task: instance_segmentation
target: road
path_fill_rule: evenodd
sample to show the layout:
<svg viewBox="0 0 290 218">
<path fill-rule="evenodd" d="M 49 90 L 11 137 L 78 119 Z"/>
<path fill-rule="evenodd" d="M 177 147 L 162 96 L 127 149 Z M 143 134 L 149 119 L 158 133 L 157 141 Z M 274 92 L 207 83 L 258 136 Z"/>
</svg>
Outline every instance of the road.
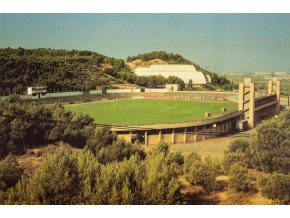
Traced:
<svg viewBox="0 0 290 218">
<path fill-rule="evenodd" d="M 223 137 L 211 139 L 203 141 L 199 141 L 194 143 L 179 144 L 175 144 L 170 146 L 170 150 L 174 152 L 178 152 L 179 151 L 185 153 L 192 152 L 196 152 L 202 156 L 203 157 L 210 156 L 220 158 L 222 158 L 224 154 L 224 150 L 226 150 L 229 144 L 233 141 L 237 139 L 244 139 L 249 140 L 251 135 L 256 131 L 254 130 L 248 130 L 250 131 L 241 132 L 236 134 L 230 135 Z"/>
</svg>

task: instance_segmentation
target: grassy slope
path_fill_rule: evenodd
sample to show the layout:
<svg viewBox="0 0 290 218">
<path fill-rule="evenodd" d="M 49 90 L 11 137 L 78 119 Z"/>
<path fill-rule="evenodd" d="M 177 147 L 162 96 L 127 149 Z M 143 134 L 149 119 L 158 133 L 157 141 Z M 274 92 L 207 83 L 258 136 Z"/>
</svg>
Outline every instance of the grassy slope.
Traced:
<svg viewBox="0 0 290 218">
<path fill-rule="evenodd" d="M 141 125 L 142 124 L 153 124 L 185 122 L 204 118 L 204 112 L 210 112 L 214 116 L 221 115 L 220 109 L 223 107 L 230 108 L 236 108 L 238 104 L 231 102 L 197 102 L 179 101 L 161 100 L 163 101 L 155 100 L 119 100 L 121 101 L 99 102 L 67 106 L 67 109 L 74 112 L 81 112 L 89 115 L 94 118 L 96 123 L 109 124 Z"/>
</svg>

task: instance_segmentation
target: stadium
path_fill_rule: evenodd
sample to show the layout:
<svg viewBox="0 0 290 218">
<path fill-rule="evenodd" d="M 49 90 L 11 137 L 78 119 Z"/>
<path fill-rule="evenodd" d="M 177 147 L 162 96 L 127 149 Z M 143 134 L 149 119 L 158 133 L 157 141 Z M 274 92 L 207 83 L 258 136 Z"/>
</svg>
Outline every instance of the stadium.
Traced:
<svg viewBox="0 0 290 218">
<path fill-rule="evenodd" d="M 121 137 L 131 142 L 138 140 L 141 144 L 148 145 L 155 145 L 162 141 L 172 144 L 181 143 L 188 143 L 218 137 L 238 131 L 242 131 L 248 128 L 252 128 L 262 120 L 272 116 L 279 112 L 280 87 L 280 82 L 275 78 L 269 81 L 268 94 L 258 98 L 255 97 L 255 85 L 249 78 L 240 84 L 239 93 L 231 92 L 197 91 L 173 91 L 169 88 L 157 89 L 118 89 L 96 90 L 71 92 L 51 93 L 45 93 L 46 87 L 39 87 L 29 88 L 29 95 L 22 96 L 22 98 L 31 101 L 42 101 L 46 103 L 51 103 L 60 102 L 64 104 L 66 109 L 75 112 L 81 112 L 89 115 L 95 119 L 95 124 L 101 126 L 108 126 Z"/>
</svg>

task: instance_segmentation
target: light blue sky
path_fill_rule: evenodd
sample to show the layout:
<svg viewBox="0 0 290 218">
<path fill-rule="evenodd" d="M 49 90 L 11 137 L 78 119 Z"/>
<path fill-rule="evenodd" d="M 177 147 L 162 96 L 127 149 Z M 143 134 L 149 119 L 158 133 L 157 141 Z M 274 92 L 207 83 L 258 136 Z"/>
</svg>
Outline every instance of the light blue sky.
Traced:
<svg viewBox="0 0 290 218">
<path fill-rule="evenodd" d="M 120 58 L 157 50 L 162 50 L 180 54 L 194 62 L 213 71 L 222 72 L 290 71 L 290 14 L 0 14 L 0 47 L 49 48 L 91 50 L 109 56 Z"/>
</svg>

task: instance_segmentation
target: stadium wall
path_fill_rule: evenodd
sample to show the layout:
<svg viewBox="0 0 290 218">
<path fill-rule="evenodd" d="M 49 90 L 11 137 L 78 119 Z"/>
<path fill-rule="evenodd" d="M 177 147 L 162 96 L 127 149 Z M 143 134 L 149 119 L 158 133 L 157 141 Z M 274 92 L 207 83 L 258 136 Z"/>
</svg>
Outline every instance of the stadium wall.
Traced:
<svg viewBox="0 0 290 218">
<path fill-rule="evenodd" d="M 68 104 L 94 101 L 116 99 L 142 99 L 140 98 L 149 99 L 172 100 L 187 100 L 191 101 L 198 100 L 226 100 L 230 97 L 237 95 L 238 93 L 229 92 L 193 91 L 188 91 L 168 92 L 167 90 L 162 92 L 159 91 L 157 92 L 154 91 L 155 89 L 144 90 L 142 93 L 140 89 L 126 89 L 124 92 L 119 89 L 115 89 L 113 90 L 106 90 L 110 92 L 105 93 L 101 90 L 96 90 L 84 92 L 75 92 L 53 93 L 47 93 L 45 98 L 33 98 L 33 96 L 23 95 L 22 94 L 21 98 L 28 101 L 36 101 L 51 104 L 57 102 Z M 151 90 L 151 92 L 148 91 Z"/>
<path fill-rule="evenodd" d="M 191 122 L 187 123 L 154 125 L 146 125 L 131 127 L 113 128 L 111 129 L 117 133 L 118 137 L 123 138 L 128 141 L 134 142 L 137 138 L 143 145 L 155 145 L 162 141 L 170 144 L 189 143 L 195 142 L 226 135 L 235 131 L 235 126 L 236 122 L 240 119 L 242 115 L 242 111 L 237 111 L 221 117 L 215 118 L 210 118 L 202 120 L 198 120 Z"/>
</svg>

